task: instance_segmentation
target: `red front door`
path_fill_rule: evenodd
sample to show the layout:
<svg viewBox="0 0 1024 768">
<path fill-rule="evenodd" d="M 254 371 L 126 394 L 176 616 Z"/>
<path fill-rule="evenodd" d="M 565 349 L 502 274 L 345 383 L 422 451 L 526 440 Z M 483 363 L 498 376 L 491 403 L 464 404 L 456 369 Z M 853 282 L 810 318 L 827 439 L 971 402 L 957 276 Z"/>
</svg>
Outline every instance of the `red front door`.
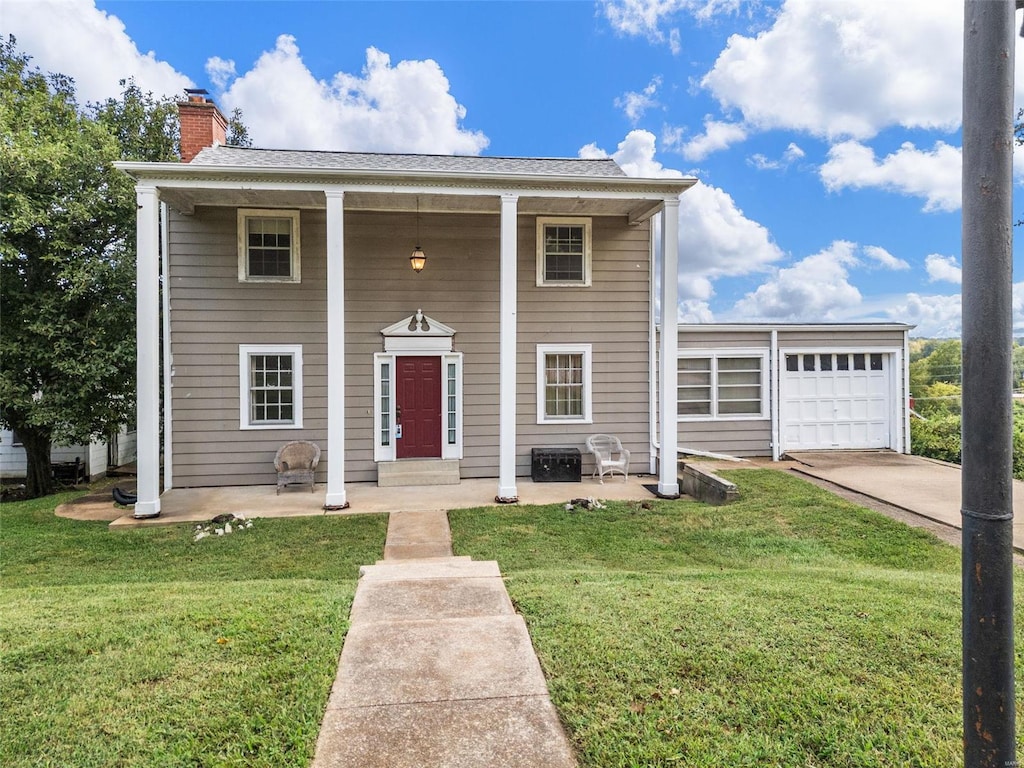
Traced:
<svg viewBox="0 0 1024 768">
<path fill-rule="evenodd" d="M 396 423 L 401 426 L 401 437 L 396 440 L 397 458 L 441 458 L 441 362 L 439 357 L 398 357 L 396 367 Z"/>
</svg>

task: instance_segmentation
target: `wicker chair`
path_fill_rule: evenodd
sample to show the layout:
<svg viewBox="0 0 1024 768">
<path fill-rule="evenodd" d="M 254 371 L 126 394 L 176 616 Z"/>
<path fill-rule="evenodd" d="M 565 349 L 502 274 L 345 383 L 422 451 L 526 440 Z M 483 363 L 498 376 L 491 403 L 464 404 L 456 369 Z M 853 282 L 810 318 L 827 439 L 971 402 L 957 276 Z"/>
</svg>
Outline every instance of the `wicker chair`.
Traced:
<svg viewBox="0 0 1024 768">
<path fill-rule="evenodd" d="M 284 486 L 295 484 L 309 484 L 312 494 L 315 482 L 315 470 L 319 462 L 321 451 L 317 444 L 307 441 L 291 441 L 281 446 L 275 454 L 274 465 L 277 472 L 277 495 Z"/>
<path fill-rule="evenodd" d="M 593 455 L 595 459 L 595 469 L 592 476 L 599 475 L 602 485 L 604 475 L 617 471 L 623 474 L 623 483 L 628 476 L 630 452 L 623 447 L 619 438 L 609 435 L 600 434 L 591 436 L 586 439 L 586 447 Z"/>
</svg>

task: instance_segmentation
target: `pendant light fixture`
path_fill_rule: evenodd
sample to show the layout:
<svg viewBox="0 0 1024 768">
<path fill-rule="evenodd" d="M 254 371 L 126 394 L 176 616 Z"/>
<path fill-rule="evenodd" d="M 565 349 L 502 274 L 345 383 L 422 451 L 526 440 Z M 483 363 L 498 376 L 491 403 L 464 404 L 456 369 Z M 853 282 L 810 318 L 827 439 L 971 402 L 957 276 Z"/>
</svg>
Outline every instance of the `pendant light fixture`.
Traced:
<svg viewBox="0 0 1024 768">
<path fill-rule="evenodd" d="M 426 256 L 419 244 L 420 240 L 419 227 L 419 199 L 417 195 L 416 202 L 416 245 L 410 257 L 410 263 L 414 272 L 419 273 L 424 269 L 426 261 Z"/>
</svg>

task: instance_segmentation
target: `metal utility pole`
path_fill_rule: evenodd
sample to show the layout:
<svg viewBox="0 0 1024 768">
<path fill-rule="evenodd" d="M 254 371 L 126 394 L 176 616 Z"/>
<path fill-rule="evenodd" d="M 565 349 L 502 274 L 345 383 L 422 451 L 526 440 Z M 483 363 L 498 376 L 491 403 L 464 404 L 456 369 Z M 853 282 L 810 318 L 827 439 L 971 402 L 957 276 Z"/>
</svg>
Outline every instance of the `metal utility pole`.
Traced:
<svg viewBox="0 0 1024 768">
<path fill-rule="evenodd" d="M 1012 401 L 1012 199 L 1014 18 L 1016 0 L 965 0 L 963 105 L 962 238 L 963 281 L 962 548 L 963 652 L 963 708 L 965 768 L 1008 768 L 1016 765 L 1013 614 Z"/>
</svg>

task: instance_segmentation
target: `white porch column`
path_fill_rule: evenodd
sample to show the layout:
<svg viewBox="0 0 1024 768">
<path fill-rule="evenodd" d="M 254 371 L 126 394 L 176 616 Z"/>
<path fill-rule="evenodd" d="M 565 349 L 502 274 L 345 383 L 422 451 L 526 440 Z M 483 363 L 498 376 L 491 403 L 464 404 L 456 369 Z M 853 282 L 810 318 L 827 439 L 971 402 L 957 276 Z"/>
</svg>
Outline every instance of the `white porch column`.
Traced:
<svg viewBox="0 0 1024 768">
<path fill-rule="evenodd" d="M 517 344 L 517 227 L 518 195 L 501 195 L 500 245 L 499 382 L 499 477 L 497 500 L 510 502 L 519 499 L 516 484 L 516 366 Z"/>
<path fill-rule="evenodd" d="M 344 303 L 344 243 L 343 206 L 344 192 L 336 189 L 325 190 L 326 199 L 327 257 L 327 376 L 328 380 L 327 481 L 325 508 L 338 509 L 349 507 L 344 483 L 345 439 L 345 326 Z"/>
<path fill-rule="evenodd" d="M 677 467 L 678 444 L 677 392 L 678 312 L 678 262 L 679 198 L 673 198 L 665 201 L 662 213 L 662 232 L 661 319 L 659 387 L 660 397 L 659 427 L 661 443 L 658 490 L 659 495 L 672 497 L 679 495 Z"/>
<path fill-rule="evenodd" d="M 137 468 L 137 499 L 132 516 L 139 518 L 151 518 L 160 514 L 160 436 L 159 425 L 160 403 L 159 362 L 160 338 L 159 255 L 159 196 L 155 186 L 137 184 Z"/>
</svg>

